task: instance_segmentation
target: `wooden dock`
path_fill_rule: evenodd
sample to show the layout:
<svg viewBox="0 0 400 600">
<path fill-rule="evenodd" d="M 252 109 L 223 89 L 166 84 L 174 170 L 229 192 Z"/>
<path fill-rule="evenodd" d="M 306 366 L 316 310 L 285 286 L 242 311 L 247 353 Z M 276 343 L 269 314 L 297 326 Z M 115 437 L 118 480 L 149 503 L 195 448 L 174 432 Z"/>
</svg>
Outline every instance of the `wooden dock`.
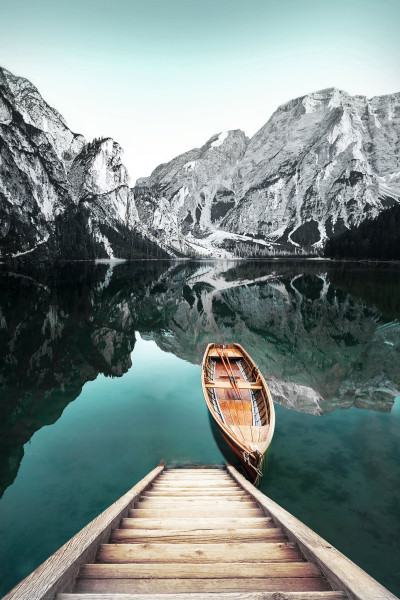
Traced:
<svg viewBox="0 0 400 600">
<path fill-rule="evenodd" d="M 120 499 L 87 526 L 5 596 L 3 600 L 343 600 L 396 600 L 395 596 L 306 526 L 254 487 L 232 467 L 166 468 L 161 464 Z"/>
</svg>

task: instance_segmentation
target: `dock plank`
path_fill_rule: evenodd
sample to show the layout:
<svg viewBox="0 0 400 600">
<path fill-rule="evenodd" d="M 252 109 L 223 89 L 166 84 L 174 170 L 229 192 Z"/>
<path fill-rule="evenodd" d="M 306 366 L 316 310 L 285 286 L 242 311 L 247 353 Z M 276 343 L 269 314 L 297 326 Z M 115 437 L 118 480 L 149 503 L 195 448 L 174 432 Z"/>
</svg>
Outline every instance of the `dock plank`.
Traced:
<svg viewBox="0 0 400 600">
<path fill-rule="evenodd" d="M 302 557 L 295 544 L 267 542 L 235 543 L 227 543 L 202 544 L 188 543 L 177 544 L 159 543 L 131 544 L 101 544 L 96 561 L 110 563 L 134 563 L 159 562 L 161 558 L 163 562 L 209 563 L 220 562 L 242 562 L 245 555 L 247 562 L 297 562 L 302 561 Z"/>
<path fill-rule="evenodd" d="M 324 591 L 329 589 L 327 582 L 322 578 L 234 578 L 215 579 L 214 578 L 204 579 L 197 578 L 189 579 L 180 578 L 176 579 L 77 579 L 76 592 L 121 593 L 171 593 L 211 592 L 217 594 L 224 592 L 272 591 L 277 589 L 281 592 L 290 591 Z"/>
<path fill-rule="evenodd" d="M 129 510 L 129 517 L 143 517 L 160 519 L 161 518 L 178 518 L 177 510 L 173 508 L 159 508 L 155 509 L 135 508 Z M 207 517 L 215 516 L 216 517 L 226 517 L 226 510 L 217 508 L 203 508 L 201 509 L 185 509 L 181 516 L 186 518 Z M 232 518 L 237 517 L 260 517 L 264 516 L 261 510 L 256 508 L 236 508 L 234 509 L 230 509 L 230 515 Z"/>
<path fill-rule="evenodd" d="M 89 564 L 83 566 L 79 574 L 80 578 L 108 579 L 115 578 L 132 578 L 137 579 L 156 578 L 160 579 L 167 578 L 228 578 L 232 576 L 232 568 L 229 563 L 197 564 L 178 563 L 174 564 L 161 562 L 154 564 Z M 273 563 L 251 563 L 243 562 L 234 564 L 234 578 L 248 578 L 321 577 L 321 572 L 314 564 L 305 562 Z"/>
<path fill-rule="evenodd" d="M 348 596 L 344 592 L 338 591 L 306 592 L 287 592 L 283 593 L 274 591 L 250 592 L 247 591 L 243 592 L 219 592 L 217 599 L 214 593 L 191 593 L 141 594 L 123 594 L 113 593 L 109 594 L 87 593 L 77 594 L 73 593 L 61 594 L 57 596 L 57 600 L 348 600 Z"/>
<path fill-rule="evenodd" d="M 174 530 L 159 530 L 133 529 L 128 528 L 124 529 L 118 529 L 113 532 L 110 538 L 110 543 L 123 543 L 168 542 L 172 544 L 179 543 L 227 543 L 232 542 L 233 538 L 237 542 L 264 541 L 285 541 L 285 537 L 281 530 L 276 528 L 250 529 L 222 529 L 208 530 L 194 529 L 190 531 Z"/>
<path fill-rule="evenodd" d="M 124 518 L 121 522 L 121 527 L 126 528 L 145 529 L 149 530 L 170 529 L 190 531 L 198 529 L 210 530 L 223 528 L 233 534 L 237 528 L 254 529 L 269 527 L 274 527 L 272 519 L 268 517 L 227 518 L 194 518 L 190 519 L 182 518 L 164 518 L 160 519 L 140 518 Z"/>
</svg>

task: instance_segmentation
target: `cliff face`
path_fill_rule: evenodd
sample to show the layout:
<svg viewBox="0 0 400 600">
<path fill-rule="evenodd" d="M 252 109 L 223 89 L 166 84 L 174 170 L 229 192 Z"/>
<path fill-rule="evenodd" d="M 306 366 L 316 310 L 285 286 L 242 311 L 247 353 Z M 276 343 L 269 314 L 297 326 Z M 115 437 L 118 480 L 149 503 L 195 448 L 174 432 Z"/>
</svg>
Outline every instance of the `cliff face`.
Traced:
<svg viewBox="0 0 400 600">
<path fill-rule="evenodd" d="M 281 106 L 264 126 L 248 141 L 242 132 L 226 132 L 214 137 L 201 149 L 192 150 L 157 168 L 149 178 L 138 181 L 135 188 L 135 197 L 140 215 L 158 237 L 169 241 L 173 247 L 183 248 L 185 244 L 204 255 L 223 256 L 228 248 L 235 255 L 235 245 L 256 241 L 260 249 L 272 253 L 280 249 L 310 248 L 318 252 L 328 239 L 395 204 L 400 196 L 400 94 L 368 99 L 362 96 L 353 96 L 333 88 L 304 96 Z"/>
<path fill-rule="evenodd" d="M 252 138 L 237 171 L 236 186 L 238 203 L 221 226 L 240 234 L 252 230 L 258 235 L 277 241 L 289 241 L 293 244 L 321 246 L 327 239 L 347 228 L 379 213 L 382 209 L 395 202 L 400 196 L 399 168 L 400 164 L 400 94 L 369 100 L 364 97 L 350 95 L 335 89 L 328 89 L 295 100 L 279 108 L 264 127 Z"/>
<path fill-rule="evenodd" d="M 266 124 L 249 140 L 241 130 L 224 131 L 209 139 L 202 147 L 191 150 L 156 168 L 149 177 L 139 179 L 132 191 L 119 145 L 110 138 L 97 139 L 89 143 L 81 136 L 72 132 L 58 112 L 47 104 L 29 81 L 0 68 L 0 257 L 123 258 L 150 256 L 220 256 L 272 255 L 287 252 L 321 252 L 326 240 L 377 215 L 384 209 L 397 203 L 400 197 L 400 93 L 369 99 L 332 88 L 295 99 L 278 108 Z"/>
<path fill-rule="evenodd" d="M 204 254 L 212 254 L 210 247 L 211 239 L 218 248 L 218 238 L 212 234 L 224 217 L 234 204 L 233 178 L 238 164 L 245 152 L 248 140 L 242 131 L 236 130 L 215 135 L 199 149 L 195 149 L 177 157 L 168 163 L 157 167 L 150 177 L 138 180 L 134 189 L 136 205 L 139 217 L 156 236 L 171 247 L 185 254 L 195 253 Z"/>
<path fill-rule="evenodd" d="M 151 253 L 165 254 L 151 239 L 152 237 L 138 221 L 129 184 L 129 177 L 121 159 L 121 148 L 109 138 L 98 140 L 87 144 L 83 136 L 75 134 L 69 129 L 60 114 L 45 102 L 35 87 L 27 80 L 13 75 L 4 69 L 0 69 L 0 257 L 95 258 L 129 257 Z"/>
<path fill-rule="evenodd" d="M 32 252 L 36 248 L 48 241 L 54 229 L 55 218 L 64 212 L 70 202 L 70 195 L 68 190 L 67 167 L 81 150 L 86 141 L 80 136 L 75 136 L 67 127 L 59 114 L 45 103 L 36 89 L 26 80 L 15 76 L 0 68 L 0 214 L 1 226 L 0 239 L 2 254 L 17 256 Z"/>
</svg>

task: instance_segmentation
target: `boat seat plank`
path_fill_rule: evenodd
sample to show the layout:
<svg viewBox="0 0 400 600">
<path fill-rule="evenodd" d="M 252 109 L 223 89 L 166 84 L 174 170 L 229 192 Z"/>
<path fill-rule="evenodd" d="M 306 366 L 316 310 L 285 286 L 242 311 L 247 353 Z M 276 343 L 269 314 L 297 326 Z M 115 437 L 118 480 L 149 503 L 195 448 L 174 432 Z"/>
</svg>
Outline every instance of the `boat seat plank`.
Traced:
<svg viewBox="0 0 400 600">
<path fill-rule="evenodd" d="M 233 388 L 232 384 L 228 381 L 216 381 L 211 381 L 205 384 L 206 389 L 207 388 L 225 389 Z M 236 384 L 239 389 L 248 390 L 259 390 L 263 387 L 254 382 L 248 382 L 241 380 L 237 380 Z"/>
<path fill-rule="evenodd" d="M 229 357 L 227 358 L 239 359 L 243 358 L 243 357 L 242 353 L 238 350 L 234 349 L 225 349 L 223 350 L 224 358 Z M 220 355 L 216 349 L 212 349 L 209 351 L 209 355 L 211 358 L 215 358 L 220 359 Z"/>
</svg>

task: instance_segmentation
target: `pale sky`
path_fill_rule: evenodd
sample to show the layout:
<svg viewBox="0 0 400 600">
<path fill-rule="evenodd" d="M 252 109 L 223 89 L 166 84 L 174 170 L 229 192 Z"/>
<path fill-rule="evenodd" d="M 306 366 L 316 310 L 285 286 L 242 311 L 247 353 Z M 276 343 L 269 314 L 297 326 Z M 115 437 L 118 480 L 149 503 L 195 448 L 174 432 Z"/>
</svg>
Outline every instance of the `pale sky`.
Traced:
<svg viewBox="0 0 400 600">
<path fill-rule="evenodd" d="M 149 175 L 156 166 L 191 148 L 202 145 L 212 135 L 228 129 L 242 129 L 251 136 L 264 124 L 279 105 L 291 99 L 319 89 L 335 86 L 351 93 L 372 96 L 400 91 L 400 0 L 282 0 L 275 2 L 263 0 L 0 0 L 0 65 L 32 81 L 45 99 L 63 115 L 69 127 L 88 138 L 111 135 L 125 150 L 124 161 L 130 173 L 132 185 L 137 177 Z"/>
</svg>

